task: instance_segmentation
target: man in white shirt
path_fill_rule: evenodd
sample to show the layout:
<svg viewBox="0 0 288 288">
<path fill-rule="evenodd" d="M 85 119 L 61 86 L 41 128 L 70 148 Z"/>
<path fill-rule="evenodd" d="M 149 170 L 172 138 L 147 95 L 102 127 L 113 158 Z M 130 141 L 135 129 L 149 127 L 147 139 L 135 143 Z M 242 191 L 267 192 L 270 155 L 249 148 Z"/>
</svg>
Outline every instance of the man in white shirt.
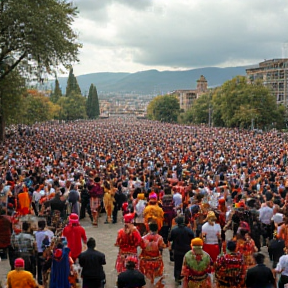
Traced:
<svg viewBox="0 0 288 288">
<path fill-rule="evenodd" d="M 266 202 L 265 204 L 264 202 L 259 210 L 259 219 L 261 223 L 261 229 L 263 240 L 263 245 L 261 246 L 267 246 L 267 239 L 270 240 L 273 238 L 273 229 L 271 224 L 271 220 L 273 216 L 273 208 L 269 207 L 268 203 Z"/>
<path fill-rule="evenodd" d="M 178 190 L 176 190 L 173 195 L 173 199 L 175 208 L 177 208 L 181 207 L 182 203 L 182 196 Z"/>
<path fill-rule="evenodd" d="M 288 254 L 281 256 L 275 270 L 276 273 L 281 273 L 281 274 L 278 285 L 279 288 L 284 288 L 284 285 L 287 284 L 288 284 Z M 287 249 L 284 249 L 286 252 L 287 254 Z"/>
</svg>

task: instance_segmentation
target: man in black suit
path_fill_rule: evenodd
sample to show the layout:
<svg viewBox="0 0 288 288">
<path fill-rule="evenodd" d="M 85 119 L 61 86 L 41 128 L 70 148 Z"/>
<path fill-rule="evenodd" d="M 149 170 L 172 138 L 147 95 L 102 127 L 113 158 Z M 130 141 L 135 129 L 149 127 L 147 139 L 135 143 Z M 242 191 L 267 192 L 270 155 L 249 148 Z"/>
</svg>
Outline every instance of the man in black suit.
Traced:
<svg viewBox="0 0 288 288">
<path fill-rule="evenodd" d="M 180 216 L 178 216 L 175 220 L 177 224 L 177 226 L 171 229 L 171 231 L 168 237 L 168 242 L 173 242 L 172 244 L 172 248 L 174 252 L 174 274 L 175 282 L 178 284 L 182 283 L 181 282 L 181 272 L 183 261 L 184 256 L 187 252 L 191 250 L 191 241 L 194 237 L 194 234 L 192 230 L 185 225 L 184 221 L 184 217 Z"/>
<path fill-rule="evenodd" d="M 102 266 L 106 264 L 105 255 L 99 251 L 95 250 L 96 244 L 95 238 L 90 237 L 87 242 L 87 250 L 81 253 L 78 258 L 80 266 L 83 268 L 81 275 L 83 279 L 83 288 L 103 288 L 105 283 L 105 273 Z"/>
<path fill-rule="evenodd" d="M 128 256 L 126 260 L 126 271 L 122 272 L 118 275 L 117 283 L 117 287 L 120 288 L 139 288 L 144 287 L 146 283 L 144 275 L 139 271 L 134 268 L 136 267 L 135 260 L 137 263 L 137 259 Z"/>
<path fill-rule="evenodd" d="M 247 288 L 276 288 L 276 282 L 272 272 L 270 268 L 266 267 L 264 263 L 265 256 L 261 253 L 255 253 L 254 256 L 257 265 L 247 270 L 245 283 Z"/>
</svg>

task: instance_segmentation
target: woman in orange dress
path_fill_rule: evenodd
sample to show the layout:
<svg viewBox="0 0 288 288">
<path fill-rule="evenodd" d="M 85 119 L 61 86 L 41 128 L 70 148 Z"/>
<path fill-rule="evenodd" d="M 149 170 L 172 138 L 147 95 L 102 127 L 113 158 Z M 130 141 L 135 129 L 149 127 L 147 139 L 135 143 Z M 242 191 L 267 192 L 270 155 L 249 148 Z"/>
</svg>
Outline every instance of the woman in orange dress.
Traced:
<svg viewBox="0 0 288 288">
<path fill-rule="evenodd" d="M 236 251 L 241 253 L 243 255 L 244 265 L 244 269 L 245 271 L 251 267 L 256 265 L 255 258 L 254 260 L 253 254 L 258 250 L 253 239 L 251 238 L 249 234 L 249 230 L 245 229 L 240 229 L 240 230 L 237 235 L 237 244 Z"/>
</svg>

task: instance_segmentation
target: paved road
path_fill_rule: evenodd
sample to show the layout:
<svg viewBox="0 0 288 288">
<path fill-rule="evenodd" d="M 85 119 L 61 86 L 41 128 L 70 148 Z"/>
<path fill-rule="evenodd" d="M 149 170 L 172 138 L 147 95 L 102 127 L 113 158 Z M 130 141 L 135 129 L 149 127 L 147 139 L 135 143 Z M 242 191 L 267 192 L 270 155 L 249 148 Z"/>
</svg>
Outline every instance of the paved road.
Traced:
<svg viewBox="0 0 288 288">
<path fill-rule="evenodd" d="M 104 267 L 107 279 L 107 283 L 106 288 L 114 288 L 115 286 L 117 274 L 114 268 L 116 257 L 119 248 L 114 246 L 118 230 L 124 226 L 121 220 L 114 224 L 104 224 L 105 218 L 105 214 L 102 214 L 102 217 L 99 218 L 99 227 L 94 227 L 92 226 L 88 217 L 85 219 L 81 220 L 81 225 L 86 229 L 87 237 L 94 237 L 96 240 L 96 248 L 100 251 L 105 253 L 107 263 Z M 163 254 L 165 280 L 165 288 L 175 288 L 173 273 L 174 264 L 169 261 L 169 251 L 166 249 L 164 249 Z M 7 260 L 2 260 L 0 263 L 0 279 L 4 284 L 8 271 L 10 270 L 9 261 Z M 267 256 L 267 248 L 263 248 L 262 251 L 266 256 L 266 263 L 270 268 L 270 263 Z M 229 231 L 227 236 L 229 237 Z"/>
</svg>

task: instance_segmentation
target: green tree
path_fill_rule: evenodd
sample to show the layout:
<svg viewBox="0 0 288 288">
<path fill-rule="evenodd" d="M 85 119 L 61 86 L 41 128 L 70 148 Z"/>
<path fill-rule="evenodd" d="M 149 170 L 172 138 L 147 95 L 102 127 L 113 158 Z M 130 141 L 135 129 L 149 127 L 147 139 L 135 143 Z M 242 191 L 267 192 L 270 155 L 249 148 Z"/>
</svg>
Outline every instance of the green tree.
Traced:
<svg viewBox="0 0 288 288">
<path fill-rule="evenodd" d="M 173 95 L 165 95 L 163 96 L 159 95 L 154 98 L 148 105 L 147 110 L 147 117 L 152 120 L 162 121 L 167 122 L 176 122 L 177 118 L 180 113 L 180 109 L 179 100 Z"/>
<path fill-rule="evenodd" d="M 251 124 L 254 123 L 254 127 L 263 128 L 267 127 L 277 120 L 277 113 L 278 109 L 275 97 L 273 97 L 268 88 L 263 85 L 261 81 L 257 81 L 252 84 L 248 84 L 245 76 L 238 76 L 228 81 L 223 84 L 212 97 L 213 108 L 213 121 L 217 126 L 222 124 L 227 127 L 241 127 L 246 128 L 251 127 Z"/>
<path fill-rule="evenodd" d="M 77 13 L 77 8 L 73 6 L 72 2 L 60 0 L 0 0 L 0 83 L 17 67 L 22 70 L 22 75 L 36 75 L 39 80 L 43 81 L 43 73 L 53 73 L 56 68 L 63 66 L 67 68 L 77 59 L 81 45 L 77 40 L 77 34 L 72 30 L 72 26 Z M 4 140 L 4 134 L 3 123 L 5 123 L 4 114 L 1 114 L 0 121 L 0 140 Z M 1 93 L 0 98 L 0 102 L 9 95 Z"/>
<path fill-rule="evenodd" d="M 81 90 L 78 84 L 77 78 L 75 76 L 73 72 L 73 68 L 71 68 L 69 74 L 69 76 L 67 80 L 66 93 L 66 97 L 68 97 L 72 95 L 73 94 L 77 94 L 81 95 Z"/>
<path fill-rule="evenodd" d="M 22 77 L 17 69 L 16 69 L 6 77 L 0 83 L 0 116 L 2 120 L 1 125 L 2 123 L 2 133 L 5 133 L 5 124 L 14 124 L 23 122 L 22 121 L 24 108 L 23 110 L 23 98 L 22 96 L 26 90 L 25 83 L 25 79 Z M 2 97 L 3 94 L 6 97 Z"/>
<path fill-rule="evenodd" d="M 77 94 L 73 93 L 68 97 L 61 97 L 57 103 L 58 104 L 60 108 L 59 113 L 59 118 L 62 120 L 71 120 L 84 119 L 87 117 L 86 110 L 86 100 L 84 96 Z"/>
<path fill-rule="evenodd" d="M 89 119 L 93 119 L 97 118 L 100 114 L 99 102 L 98 95 L 96 87 L 92 84 L 91 83 L 89 90 L 88 96 L 86 104 L 86 109 L 87 115 Z"/>
<path fill-rule="evenodd" d="M 51 102 L 48 97 L 36 90 L 32 89 L 28 90 L 26 95 L 24 95 L 23 107 L 24 109 L 23 118 L 23 123 L 28 124 L 30 125 L 35 123 L 36 122 L 41 122 L 51 120 L 55 118 L 59 112 L 58 111 L 59 107 Z"/>
<path fill-rule="evenodd" d="M 54 103 L 58 103 L 57 102 L 60 98 L 61 96 L 62 98 L 62 92 L 60 88 L 60 85 L 58 79 L 56 79 L 55 82 L 55 86 L 54 90 L 51 94 L 50 97 L 50 101 Z"/>
<path fill-rule="evenodd" d="M 92 102 L 92 106 L 95 107 L 95 117 L 99 117 L 100 113 L 100 107 L 98 95 L 97 91 L 96 86 L 94 86 L 93 91 L 93 99 L 94 101 Z"/>
</svg>

